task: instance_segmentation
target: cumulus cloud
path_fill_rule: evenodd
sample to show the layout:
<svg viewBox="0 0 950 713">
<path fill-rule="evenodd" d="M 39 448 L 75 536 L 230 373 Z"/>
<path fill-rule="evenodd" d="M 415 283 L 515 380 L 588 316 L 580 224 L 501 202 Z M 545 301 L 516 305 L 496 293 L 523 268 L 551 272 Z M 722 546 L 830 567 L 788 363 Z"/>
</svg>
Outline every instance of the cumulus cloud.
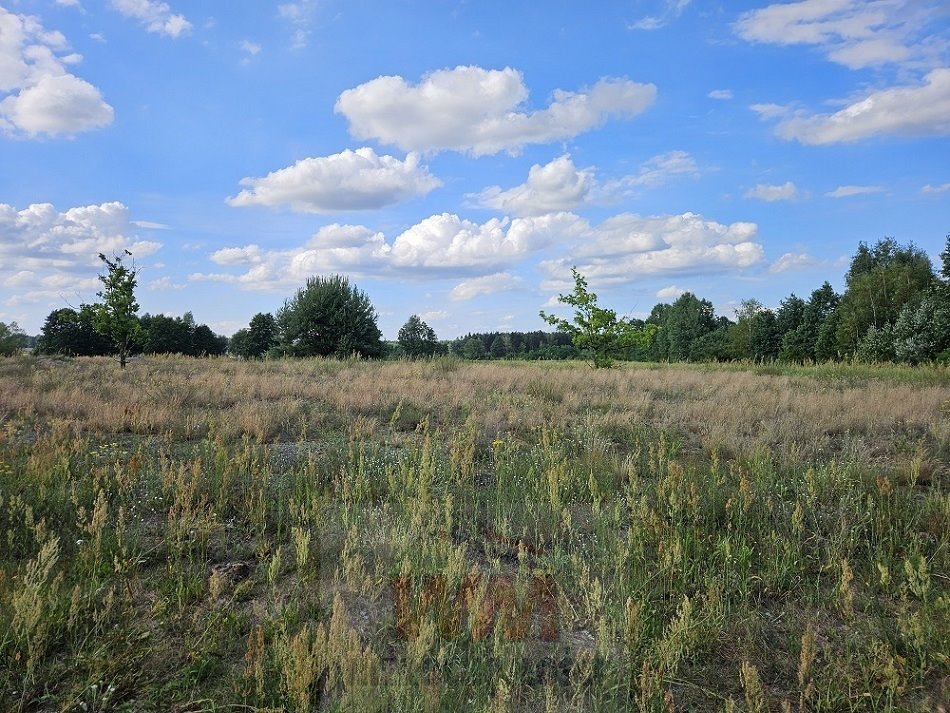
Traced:
<svg viewBox="0 0 950 713">
<path fill-rule="evenodd" d="M 939 185 L 935 186 L 928 184 L 922 187 L 921 192 L 928 194 L 935 194 L 950 191 L 950 183 L 944 183 Z"/>
<path fill-rule="evenodd" d="M 835 113 L 806 116 L 801 115 L 786 119 L 777 126 L 776 132 L 780 137 L 806 144 L 816 145 L 855 141 L 879 135 L 895 134 L 905 136 L 941 136 L 950 134 L 950 68 L 941 68 L 929 72 L 922 83 L 893 87 L 872 92 Z"/>
<path fill-rule="evenodd" d="M 707 96 L 712 99 L 721 100 L 730 100 L 734 98 L 733 91 L 728 89 L 717 89 L 709 92 Z"/>
<path fill-rule="evenodd" d="M 799 195 L 798 189 L 793 182 L 789 181 L 781 185 L 777 185 L 759 184 L 745 193 L 743 197 L 756 199 L 771 202 L 793 199 Z"/>
<path fill-rule="evenodd" d="M 675 285 L 671 285 L 657 291 L 655 296 L 659 299 L 666 300 L 674 300 L 686 293 L 686 290 Z"/>
<path fill-rule="evenodd" d="M 821 261 L 807 253 L 801 252 L 797 253 L 791 252 L 786 252 L 769 266 L 769 272 L 775 274 L 792 270 L 812 268 L 821 265 Z"/>
<path fill-rule="evenodd" d="M 188 34 L 192 28 L 191 24 L 182 14 L 175 14 L 167 3 L 156 0 L 111 0 L 112 7 L 125 17 L 137 20 L 145 27 L 148 32 L 175 38 Z"/>
<path fill-rule="evenodd" d="M 507 190 L 497 186 L 487 188 L 478 195 L 478 204 L 506 213 L 531 216 L 571 209 L 583 205 L 587 200 L 595 184 L 593 173 L 590 169 L 578 170 L 569 155 L 564 155 L 545 165 L 532 165 L 525 183 Z"/>
<path fill-rule="evenodd" d="M 566 290 L 570 285 L 570 265 L 577 265 L 601 281 L 626 282 L 639 276 L 659 274 L 674 275 L 730 271 L 756 266 L 764 259 L 755 223 L 720 224 L 696 214 L 641 216 L 624 212 L 595 225 L 572 213 L 562 212 L 538 216 L 492 219 L 480 224 L 448 213 L 430 216 L 388 240 L 383 234 L 359 225 L 331 225 L 319 230 L 307 244 L 295 248 L 271 250 L 254 244 L 221 248 L 208 256 L 216 265 L 237 270 L 191 274 L 190 279 L 233 283 L 246 290 L 285 290 L 301 284 L 310 275 L 329 272 L 408 278 L 429 275 L 464 278 L 450 293 L 451 300 L 460 301 L 517 287 L 521 282 L 511 269 L 534 258 Z"/>
<path fill-rule="evenodd" d="M 332 224 L 319 229 L 304 246 L 280 250 L 266 250 L 255 244 L 218 249 L 209 256 L 212 262 L 222 266 L 247 268 L 244 273 L 192 273 L 190 280 L 234 283 L 246 290 L 277 291 L 300 285 L 311 275 L 328 272 L 343 272 L 358 275 L 384 271 L 388 263 L 390 248 L 383 235 L 363 226 Z"/>
<path fill-rule="evenodd" d="M 354 151 L 348 150 L 330 156 L 300 160 L 293 165 L 273 172 L 262 178 L 243 178 L 240 185 L 247 187 L 236 196 L 226 199 L 229 205 L 237 207 L 260 205 L 274 207 L 286 206 L 298 212 L 315 213 L 330 213 L 349 210 L 365 210 L 376 209 L 414 197 L 426 194 L 441 184 L 420 161 L 417 154 L 411 152 L 403 161 L 388 155 L 378 156 L 372 148 L 361 148 Z"/>
<path fill-rule="evenodd" d="M 653 84 L 639 84 L 626 79 L 604 78 L 589 88 L 576 92 L 556 90 L 547 108 L 535 111 L 525 109 L 528 92 L 521 73 L 511 68 L 488 70 L 475 66 L 461 66 L 429 73 L 415 86 L 400 76 L 382 76 L 343 92 L 334 109 L 348 118 L 350 133 L 360 139 L 372 139 L 410 151 L 454 150 L 480 156 L 503 151 L 516 152 L 526 145 L 569 139 L 597 127 L 611 117 L 632 117 L 644 111 L 655 101 L 656 89 Z"/>
<path fill-rule="evenodd" d="M 498 186 L 488 187 L 475 196 L 478 205 L 518 216 L 533 216 L 576 208 L 592 202 L 609 202 L 619 196 L 633 195 L 641 190 L 660 186 L 679 176 L 699 177 L 699 169 L 693 157 L 682 151 L 672 151 L 649 159 L 641 165 L 637 173 L 617 179 L 599 180 L 592 169 L 577 169 L 569 155 L 562 156 L 545 165 L 532 165 L 526 183 L 504 190 Z"/>
<path fill-rule="evenodd" d="M 483 224 L 478 224 L 453 214 L 444 213 L 429 217 L 398 235 L 392 244 L 392 263 L 398 267 L 441 269 L 490 269 L 509 265 L 551 244 L 576 237 L 583 228 L 583 220 L 570 213 L 558 213 L 535 217 L 492 219 Z"/>
<path fill-rule="evenodd" d="M 448 318 L 451 314 L 446 310 L 433 310 L 424 312 L 419 315 L 420 319 L 424 322 L 442 321 Z"/>
<path fill-rule="evenodd" d="M 507 272 L 500 272 L 464 281 L 455 286 L 450 293 L 450 298 L 454 301 L 462 301 L 485 295 L 489 295 L 512 290 L 521 285 L 522 278 Z"/>
<path fill-rule="evenodd" d="M 750 42 L 786 45 L 811 45 L 822 51 L 830 60 L 853 69 L 892 64 L 937 65 L 945 44 L 945 29 L 932 33 L 927 30 L 939 15 L 941 3 L 936 0 L 800 0 L 799 2 L 777 3 L 742 13 L 734 26 L 739 36 Z"/>
<path fill-rule="evenodd" d="M 764 248 L 757 240 L 758 228 L 754 223 L 738 222 L 727 225 L 715 222 L 693 212 L 677 215 L 641 216 L 634 214 L 621 214 L 590 228 L 572 257 L 545 261 L 541 265 L 552 277 L 548 285 L 559 289 L 568 285 L 571 265 L 576 264 L 581 272 L 590 279 L 602 283 L 624 283 L 639 276 L 708 273 L 742 269 L 759 265 L 764 259 Z"/>
<path fill-rule="evenodd" d="M 0 282 L 16 290 L 9 303 L 19 304 L 40 301 L 74 293 L 92 291 L 98 287 L 97 275 L 100 269 L 98 253 L 118 254 L 125 250 L 131 251 L 136 259 L 147 257 L 160 249 L 161 243 L 139 239 L 134 233 L 127 206 L 117 202 L 77 207 L 61 212 L 50 204 L 33 204 L 22 210 L 6 204 L 0 204 Z"/>
<path fill-rule="evenodd" d="M 834 198 L 842 198 L 865 194 L 882 193 L 885 189 L 880 186 L 843 185 L 838 187 L 834 190 L 826 193 L 824 196 Z"/>
<path fill-rule="evenodd" d="M 66 38 L 58 31 L 47 31 L 35 17 L 14 14 L 0 6 L 0 115 L 0 131 L 8 135 L 34 137 L 42 135 L 66 137 L 112 124 L 114 111 L 103 99 L 97 88 L 69 72 L 65 67 L 81 62 L 81 56 L 70 52 Z"/>
</svg>

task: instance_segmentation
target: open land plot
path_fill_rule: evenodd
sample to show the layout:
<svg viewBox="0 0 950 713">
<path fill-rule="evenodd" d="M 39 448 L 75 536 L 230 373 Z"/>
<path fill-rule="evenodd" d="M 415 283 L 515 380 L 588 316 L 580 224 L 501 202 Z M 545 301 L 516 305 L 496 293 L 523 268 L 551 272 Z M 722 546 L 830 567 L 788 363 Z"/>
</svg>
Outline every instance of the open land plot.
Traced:
<svg viewBox="0 0 950 713">
<path fill-rule="evenodd" d="M 627 365 L 595 371 L 582 364 L 308 361 L 247 362 L 161 358 L 138 359 L 122 372 L 110 359 L 47 360 L 15 357 L 0 361 L 0 705 L 13 710 L 625 711 L 630 710 L 938 710 L 950 694 L 950 371 L 937 368 L 690 366 Z"/>
</svg>

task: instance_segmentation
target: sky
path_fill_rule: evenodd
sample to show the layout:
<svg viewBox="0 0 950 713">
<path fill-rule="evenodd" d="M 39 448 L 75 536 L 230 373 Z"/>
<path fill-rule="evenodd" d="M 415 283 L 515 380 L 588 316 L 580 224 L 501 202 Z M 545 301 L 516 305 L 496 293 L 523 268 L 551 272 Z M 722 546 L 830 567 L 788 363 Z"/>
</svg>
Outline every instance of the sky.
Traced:
<svg viewBox="0 0 950 713">
<path fill-rule="evenodd" d="M 294 3 L 259 0 L 0 0 L 0 319 L 35 335 L 51 310 L 96 301 L 100 254 L 133 253 L 141 313 L 184 314 L 229 336 L 258 312 L 275 312 L 313 275 L 346 274 L 375 304 L 384 338 L 392 339 L 411 313 L 420 315 L 444 339 L 476 331 L 542 330 L 539 309 L 567 315 L 556 296 L 572 289 L 571 268 L 577 266 L 604 305 L 636 318 L 690 290 L 728 317 L 748 297 L 773 307 L 792 292 L 805 297 L 827 279 L 839 290 L 857 243 L 891 237 L 920 246 L 936 260 L 950 229 L 950 7 L 942 0 L 803 0 L 792 2 L 493 0 L 300 0 Z"/>
</svg>

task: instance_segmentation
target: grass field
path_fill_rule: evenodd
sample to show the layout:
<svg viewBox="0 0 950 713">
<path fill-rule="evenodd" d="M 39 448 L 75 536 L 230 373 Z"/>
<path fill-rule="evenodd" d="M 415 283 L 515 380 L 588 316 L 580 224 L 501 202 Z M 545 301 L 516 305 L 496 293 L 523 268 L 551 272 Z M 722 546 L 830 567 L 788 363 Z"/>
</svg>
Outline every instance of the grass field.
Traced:
<svg viewBox="0 0 950 713">
<path fill-rule="evenodd" d="M 122 371 L 109 359 L 52 360 L 0 359 L 0 708 L 18 711 L 729 711 L 938 711 L 950 696 L 950 370 L 933 368 L 690 366 L 632 365 L 595 371 L 580 363 L 274 361 L 142 359 Z"/>
</svg>

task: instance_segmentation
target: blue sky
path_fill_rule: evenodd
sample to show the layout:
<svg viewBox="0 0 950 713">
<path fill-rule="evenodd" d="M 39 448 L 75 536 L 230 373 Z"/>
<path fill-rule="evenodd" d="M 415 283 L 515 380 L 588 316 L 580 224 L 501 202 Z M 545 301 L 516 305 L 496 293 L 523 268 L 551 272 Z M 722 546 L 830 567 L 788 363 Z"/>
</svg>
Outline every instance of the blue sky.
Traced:
<svg viewBox="0 0 950 713">
<path fill-rule="evenodd" d="M 222 334 L 231 334 L 259 311 L 275 311 L 310 275 L 343 273 L 371 296 L 388 339 L 415 312 L 446 339 L 471 331 L 544 328 L 537 314 L 570 287 L 570 267 L 577 264 L 605 305 L 635 317 L 689 289 L 731 316 L 740 299 L 754 297 L 771 306 L 792 292 L 805 296 L 827 278 L 840 290 L 848 258 L 861 240 L 913 241 L 936 258 L 950 229 L 950 10 L 942 0 L 809 0 L 775 3 L 662 0 L 588 3 L 385 1 L 0 0 L 0 317 L 36 334 L 51 309 L 95 300 L 98 253 L 131 250 L 140 269 L 141 311 L 179 315 L 187 310 Z"/>
</svg>

